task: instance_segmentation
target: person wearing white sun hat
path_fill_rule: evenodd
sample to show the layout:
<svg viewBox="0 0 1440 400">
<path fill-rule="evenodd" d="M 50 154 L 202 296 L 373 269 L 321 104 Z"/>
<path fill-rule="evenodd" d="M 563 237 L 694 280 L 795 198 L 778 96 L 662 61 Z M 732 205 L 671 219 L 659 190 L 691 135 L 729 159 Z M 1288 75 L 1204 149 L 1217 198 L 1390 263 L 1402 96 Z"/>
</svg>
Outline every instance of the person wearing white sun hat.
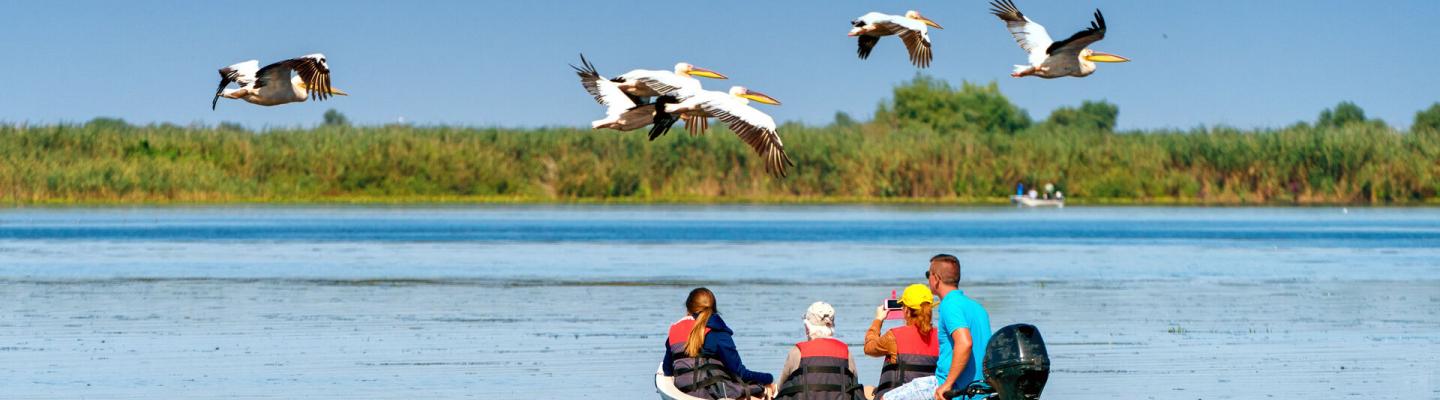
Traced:
<svg viewBox="0 0 1440 400">
<path fill-rule="evenodd" d="M 835 310 L 829 303 L 815 301 L 807 310 L 803 322 L 807 340 L 796 344 L 789 354 L 778 380 L 779 384 L 775 399 L 790 399 L 799 398 L 819 400 L 864 399 L 864 389 L 856 378 L 854 361 L 845 343 L 834 338 Z"/>
</svg>

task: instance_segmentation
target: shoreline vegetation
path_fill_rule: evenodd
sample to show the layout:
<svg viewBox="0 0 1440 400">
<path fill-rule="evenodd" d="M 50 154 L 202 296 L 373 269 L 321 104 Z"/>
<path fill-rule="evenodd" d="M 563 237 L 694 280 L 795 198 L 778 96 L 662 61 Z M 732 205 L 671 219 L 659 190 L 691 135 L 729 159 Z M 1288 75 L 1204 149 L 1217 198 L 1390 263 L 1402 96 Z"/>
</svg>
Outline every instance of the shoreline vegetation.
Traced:
<svg viewBox="0 0 1440 400">
<path fill-rule="evenodd" d="M 1055 110 L 1045 121 L 1035 121 L 1000 93 L 995 85 L 951 84 L 922 75 L 896 88 L 868 122 L 840 113 L 826 126 L 786 123 L 779 131 L 795 164 L 788 179 L 766 176 L 759 159 L 723 126 L 713 125 L 709 134 L 693 138 L 680 129 L 649 143 L 642 132 L 595 131 L 568 127 L 522 129 L 392 125 L 361 127 L 349 125 L 339 112 L 326 112 L 324 124 L 308 129 L 249 130 L 229 122 L 214 126 L 136 125 L 102 117 L 83 124 L 26 125 L 0 124 L 0 205 L 327 204 L 601 203 L 928 204 L 963 205 L 1007 204 L 1017 182 L 1033 187 L 1052 181 L 1072 204 L 1137 205 L 1440 205 L 1440 103 L 1418 113 L 1408 133 L 1367 118 L 1359 107 L 1347 102 L 1321 112 L 1317 120 L 1275 129 L 1200 127 L 1184 130 L 1114 131 L 1119 108 L 1101 100 Z"/>
</svg>

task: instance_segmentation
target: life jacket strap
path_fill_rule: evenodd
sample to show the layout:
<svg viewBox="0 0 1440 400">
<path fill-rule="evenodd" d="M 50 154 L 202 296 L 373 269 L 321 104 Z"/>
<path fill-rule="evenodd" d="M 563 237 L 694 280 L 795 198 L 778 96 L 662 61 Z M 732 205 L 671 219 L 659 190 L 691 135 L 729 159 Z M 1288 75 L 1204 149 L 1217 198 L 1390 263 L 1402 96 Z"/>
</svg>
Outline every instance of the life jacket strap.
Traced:
<svg viewBox="0 0 1440 400">
<path fill-rule="evenodd" d="M 692 368 L 677 368 L 673 371 L 675 375 L 685 374 L 695 372 L 702 372 L 712 370 L 716 370 L 725 371 L 724 366 L 717 363 L 704 363 Z"/>
<path fill-rule="evenodd" d="M 790 386 L 778 392 L 775 397 L 780 398 L 792 396 L 803 393 L 822 392 L 829 392 L 852 393 L 859 391 L 863 394 L 863 386 L 854 384 L 848 385 L 818 384 L 802 384 Z"/>
<path fill-rule="evenodd" d="M 882 368 L 882 374 L 888 372 L 897 371 L 901 374 L 908 372 L 916 372 L 934 374 L 937 368 L 933 365 L 925 366 L 921 366 L 910 364 L 898 363 L 885 364 Z"/>
<path fill-rule="evenodd" d="M 788 376 L 792 378 L 803 375 L 807 373 L 820 373 L 841 374 L 853 378 L 855 377 L 854 373 L 847 368 L 831 366 L 802 366 Z"/>
<path fill-rule="evenodd" d="M 715 385 L 723 384 L 731 381 L 731 378 L 727 375 L 717 375 L 688 385 L 677 387 L 678 391 L 689 393 L 695 390 Z"/>
</svg>

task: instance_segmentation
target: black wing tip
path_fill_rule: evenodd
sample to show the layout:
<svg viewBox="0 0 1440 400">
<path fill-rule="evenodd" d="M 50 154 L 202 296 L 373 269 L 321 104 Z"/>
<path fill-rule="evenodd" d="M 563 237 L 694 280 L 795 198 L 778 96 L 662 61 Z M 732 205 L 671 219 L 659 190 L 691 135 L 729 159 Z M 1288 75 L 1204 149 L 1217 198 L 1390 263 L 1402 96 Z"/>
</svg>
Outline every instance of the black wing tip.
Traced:
<svg viewBox="0 0 1440 400">
<path fill-rule="evenodd" d="M 578 67 L 573 64 L 569 64 L 577 73 L 582 78 L 594 77 L 598 78 L 599 76 L 598 70 L 592 63 L 587 60 L 585 56 L 581 52 L 580 57 L 582 63 L 582 67 Z"/>
<path fill-rule="evenodd" d="M 678 119 L 673 115 L 657 112 L 656 117 L 648 136 L 648 141 L 653 141 L 662 136 L 668 133 Z"/>
<path fill-rule="evenodd" d="M 874 48 L 878 43 L 879 37 L 864 35 L 860 35 L 858 39 L 858 46 L 857 53 L 860 59 L 864 60 L 868 59 Z"/>
<path fill-rule="evenodd" d="M 1003 20 L 1010 21 L 1011 19 L 1006 17 L 1013 15 L 1016 21 L 1024 21 L 1024 14 L 1015 6 L 1012 0 L 992 0 L 990 4 L 992 8 L 991 13 Z"/>
<path fill-rule="evenodd" d="M 1103 16 L 1102 12 L 1097 8 L 1094 14 L 1095 20 L 1096 21 L 1092 22 L 1092 27 L 1103 32 L 1106 28 L 1106 23 Z"/>
</svg>

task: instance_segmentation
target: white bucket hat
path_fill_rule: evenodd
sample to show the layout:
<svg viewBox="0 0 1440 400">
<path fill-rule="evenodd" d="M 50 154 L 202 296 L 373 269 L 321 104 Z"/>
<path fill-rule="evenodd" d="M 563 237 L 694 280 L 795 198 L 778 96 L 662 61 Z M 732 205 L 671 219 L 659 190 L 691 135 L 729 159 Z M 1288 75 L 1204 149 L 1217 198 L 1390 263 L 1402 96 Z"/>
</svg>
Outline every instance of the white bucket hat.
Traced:
<svg viewBox="0 0 1440 400">
<path fill-rule="evenodd" d="M 815 302 L 807 309 L 804 321 L 810 339 L 824 338 L 833 337 L 834 333 L 835 317 L 835 310 L 830 304 L 823 302 Z"/>
</svg>

